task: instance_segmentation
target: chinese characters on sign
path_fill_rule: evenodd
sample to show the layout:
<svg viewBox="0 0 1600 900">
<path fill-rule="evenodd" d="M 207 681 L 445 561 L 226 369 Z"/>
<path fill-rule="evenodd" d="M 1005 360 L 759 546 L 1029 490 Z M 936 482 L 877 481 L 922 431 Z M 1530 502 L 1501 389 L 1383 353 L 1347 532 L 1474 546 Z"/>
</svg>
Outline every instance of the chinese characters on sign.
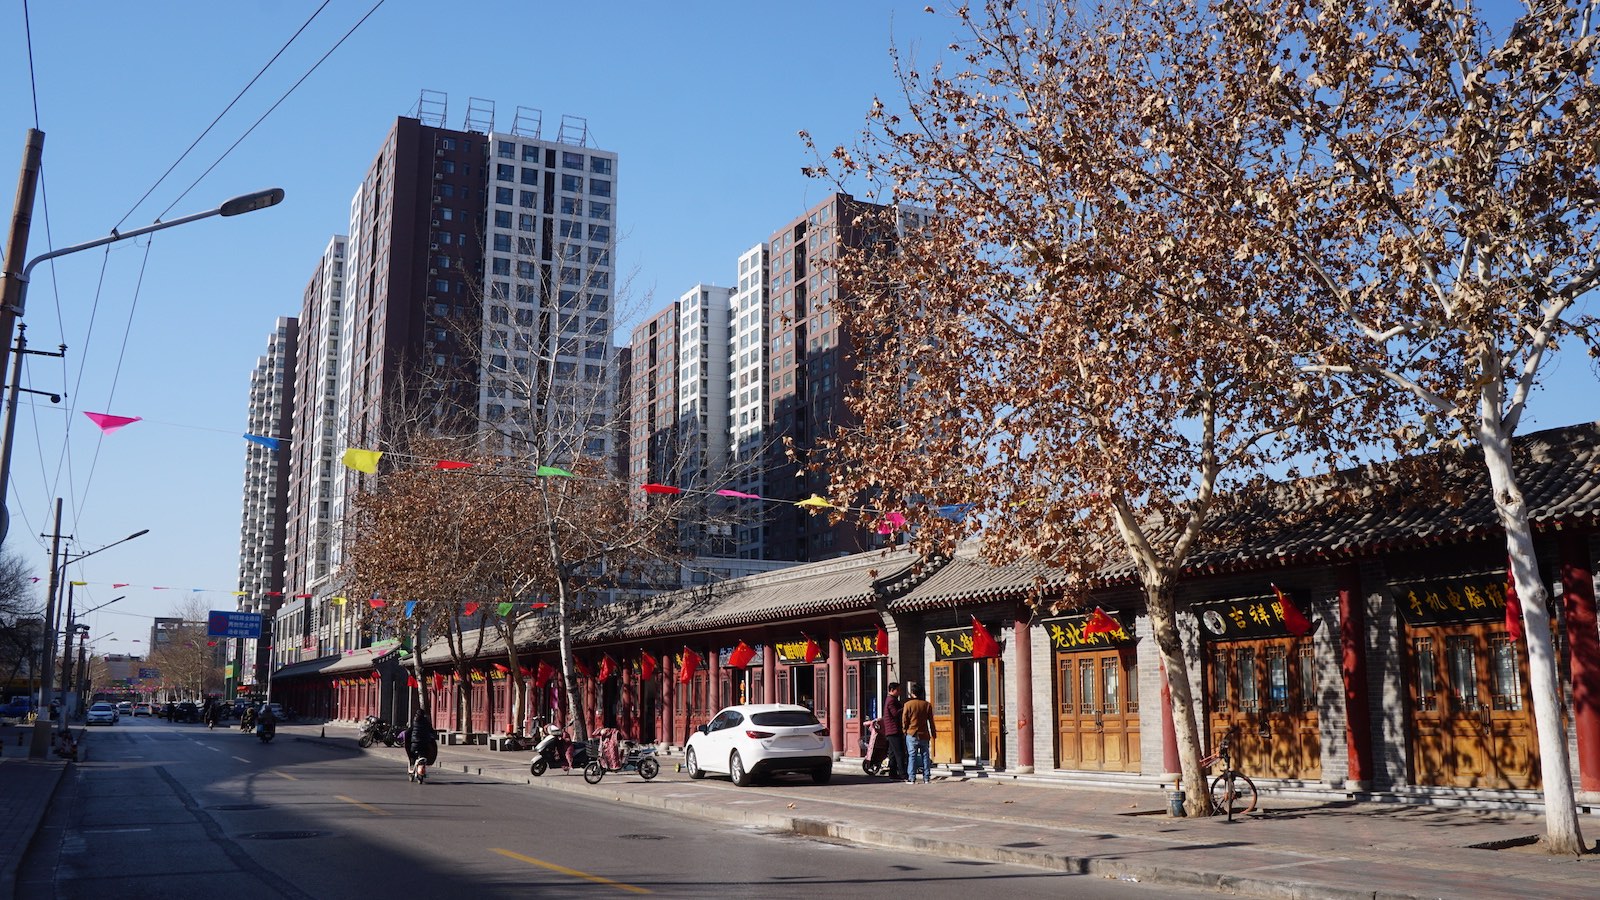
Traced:
<svg viewBox="0 0 1600 900">
<path fill-rule="evenodd" d="M 1501 571 L 1474 576 L 1458 576 L 1403 583 L 1391 583 L 1391 589 L 1401 615 L 1408 625 L 1463 624 L 1504 618 L 1507 600 L 1506 575 Z"/>
<path fill-rule="evenodd" d="M 1231 640 L 1290 636 L 1284 620 L 1283 608 L 1274 595 L 1266 595 L 1238 598 L 1195 604 L 1194 611 L 1200 620 L 1202 636 L 1208 640 Z M 1310 606 L 1303 592 L 1284 591 L 1301 610 L 1309 610 Z"/>
<path fill-rule="evenodd" d="M 1129 646 L 1136 641 L 1119 612 L 1107 613 L 1119 626 L 1115 632 L 1105 633 L 1085 633 L 1090 614 L 1075 615 L 1043 620 L 1042 624 L 1054 650 L 1063 652 L 1080 650 Z"/>
<path fill-rule="evenodd" d="M 851 659 L 876 658 L 880 656 L 876 648 L 876 631 L 861 631 L 859 632 L 848 632 L 841 635 L 841 641 L 845 657 Z"/>
<path fill-rule="evenodd" d="M 261 638 L 263 623 L 263 615 L 259 613 L 251 613 L 232 611 L 213 611 L 208 613 L 208 636 L 236 638 Z"/>
<path fill-rule="evenodd" d="M 969 627 L 929 631 L 928 638 L 934 648 L 934 661 L 939 662 L 956 659 L 968 659 L 973 657 L 973 629 Z M 991 633 L 997 633 L 997 628 L 987 625 Z"/>
<path fill-rule="evenodd" d="M 787 664 L 808 664 L 807 655 L 808 640 L 804 637 L 793 639 L 774 642 L 779 663 Z M 819 652 L 811 662 L 818 662 L 826 658 L 826 644 L 822 641 L 818 641 Z"/>
</svg>

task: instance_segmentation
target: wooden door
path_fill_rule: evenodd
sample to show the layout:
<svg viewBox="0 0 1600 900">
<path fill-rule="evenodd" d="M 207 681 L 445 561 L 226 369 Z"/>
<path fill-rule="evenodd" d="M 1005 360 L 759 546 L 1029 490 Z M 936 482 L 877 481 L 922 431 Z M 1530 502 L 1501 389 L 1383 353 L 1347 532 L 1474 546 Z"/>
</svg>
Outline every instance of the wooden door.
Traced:
<svg viewBox="0 0 1600 900">
<path fill-rule="evenodd" d="M 1062 768 L 1138 772 L 1140 768 L 1138 681 L 1135 655 L 1131 648 L 1059 654 L 1056 666 L 1058 709 L 1058 765 Z"/>
<path fill-rule="evenodd" d="M 1320 779 L 1321 746 L 1314 648 L 1311 638 L 1278 637 L 1211 644 L 1207 656 L 1207 676 L 1210 681 L 1208 717 L 1212 748 L 1223 734 L 1232 734 L 1235 766 L 1251 775 L 1270 778 Z"/>
<path fill-rule="evenodd" d="M 987 659 L 984 668 L 984 676 L 987 682 L 988 706 L 987 726 L 988 736 L 988 763 L 990 767 L 998 769 L 1004 767 L 1004 742 L 1003 733 L 1004 711 L 1003 697 L 1004 685 L 1001 668 L 1001 661 L 996 658 Z"/>
<path fill-rule="evenodd" d="M 1492 622 L 1468 626 L 1415 626 L 1408 629 L 1413 777 L 1417 784 L 1498 789 L 1537 789 L 1541 783 L 1533 763 L 1535 742 L 1526 674 L 1526 659 L 1519 642 L 1512 641 L 1503 627 Z"/>
<path fill-rule="evenodd" d="M 933 763 L 957 763 L 956 708 L 954 696 L 956 662 L 946 661 L 931 663 L 927 696 L 933 707 L 933 727 L 936 733 L 930 749 Z"/>
</svg>

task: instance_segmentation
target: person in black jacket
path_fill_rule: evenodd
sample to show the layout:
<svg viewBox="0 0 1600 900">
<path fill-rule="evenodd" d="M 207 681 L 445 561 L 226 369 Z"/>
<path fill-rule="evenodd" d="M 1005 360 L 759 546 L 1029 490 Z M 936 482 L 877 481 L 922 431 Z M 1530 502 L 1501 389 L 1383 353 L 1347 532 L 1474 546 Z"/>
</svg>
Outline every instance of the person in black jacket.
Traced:
<svg viewBox="0 0 1600 900">
<path fill-rule="evenodd" d="M 887 687 L 888 693 L 879 722 L 882 738 L 887 741 L 888 753 L 888 773 L 890 778 L 899 781 L 906 780 L 907 758 L 907 750 L 902 731 L 902 721 L 903 701 L 901 695 L 901 683 L 892 681 Z"/>
<path fill-rule="evenodd" d="M 434 763 L 437 755 L 437 737 L 426 709 L 419 707 L 414 712 L 407 728 L 405 745 L 408 759 L 408 772 L 412 781 L 418 783 L 425 783 L 428 766 Z"/>
</svg>

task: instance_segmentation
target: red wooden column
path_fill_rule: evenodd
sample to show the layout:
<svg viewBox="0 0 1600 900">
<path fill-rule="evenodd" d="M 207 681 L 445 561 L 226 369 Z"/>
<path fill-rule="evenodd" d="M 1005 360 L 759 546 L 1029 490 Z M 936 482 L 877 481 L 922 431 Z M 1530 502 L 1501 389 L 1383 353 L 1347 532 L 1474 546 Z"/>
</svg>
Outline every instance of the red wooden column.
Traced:
<svg viewBox="0 0 1600 900">
<path fill-rule="evenodd" d="M 1182 774 L 1181 761 L 1178 749 L 1172 705 L 1171 691 L 1164 663 L 1160 667 L 1161 694 L 1160 705 L 1164 775 L 1168 775 L 1176 779 Z"/>
<path fill-rule="evenodd" d="M 776 646 L 769 633 L 765 637 L 763 644 L 763 695 L 762 702 L 769 703 L 777 703 L 777 657 Z"/>
<path fill-rule="evenodd" d="M 1018 744 L 1018 770 L 1022 775 L 1035 770 L 1034 743 L 1033 670 L 1031 647 L 1031 625 L 1024 616 L 1018 616 L 1013 623 L 1013 642 L 1016 674 L 1014 681 L 1017 691 L 1016 707 Z"/>
<path fill-rule="evenodd" d="M 708 696 L 706 700 L 707 714 L 713 716 L 721 709 L 721 685 L 722 669 L 720 657 L 720 648 L 718 643 L 713 643 L 707 655 L 707 686 Z"/>
<path fill-rule="evenodd" d="M 673 668 L 674 656 L 670 650 L 664 650 L 659 653 L 660 675 L 662 679 L 661 708 L 661 728 L 659 734 L 663 744 L 670 745 L 676 743 L 677 729 L 677 708 L 676 704 L 677 686 L 676 674 Z"/>
<path fill-rule="evenodd" d="M 1346 709 L 1347 779 L 1368 788 L 1373 782 L 1372 744 L 1369 717 L 1369 695 L 1367 678 L 1365 601 L 1361 590 L 1359 570 L 1354 564 L 1340 568 L 1337 577 L 1339 604 L 1341 655 L 1341 669 Z"/>
<path fill-rule="evenodd" d="M 1600 635 L 1597 631 L 1596 605 L 1593 574 L 1586 534 L 1563 532 L 1560 542 L 1561 571 L 1567 644 L 1569 649 L 1573 699 L 1573 726 L 1576 733 L 1579 767 L 1579 790 L 1586 792 L 1600 792 Z"/>
<path fill-rule="evenodd" d="M 844 696 L 845 664 L 843 648 L 838 623 L 830 623 L 828 630 L 827 643 L 828 697 L 827 725 L 835 751 L 844 752 L 846 744 L 844 729 Z"/>
</svg>

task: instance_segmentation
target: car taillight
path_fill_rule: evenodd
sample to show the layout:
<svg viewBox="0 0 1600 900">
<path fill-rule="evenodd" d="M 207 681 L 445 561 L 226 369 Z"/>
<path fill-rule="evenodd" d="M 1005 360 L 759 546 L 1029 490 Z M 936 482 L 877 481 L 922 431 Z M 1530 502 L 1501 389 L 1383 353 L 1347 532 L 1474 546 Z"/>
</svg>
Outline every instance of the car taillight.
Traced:
<svg viewBox="0 0 1600 900">
<path fill-rule="evenodd" d="M 751 739 L 764 739 L 773 737 L 773 733 L 769 732 L 754 730 L 746 730 L 745 735 Z"/>
<path fill-rule="evenodd" d="M 824 737 L 828 736 L 828 730 L 825 726 L 818 729 L 814 734 L 819 737 Z"/>
</svg>

